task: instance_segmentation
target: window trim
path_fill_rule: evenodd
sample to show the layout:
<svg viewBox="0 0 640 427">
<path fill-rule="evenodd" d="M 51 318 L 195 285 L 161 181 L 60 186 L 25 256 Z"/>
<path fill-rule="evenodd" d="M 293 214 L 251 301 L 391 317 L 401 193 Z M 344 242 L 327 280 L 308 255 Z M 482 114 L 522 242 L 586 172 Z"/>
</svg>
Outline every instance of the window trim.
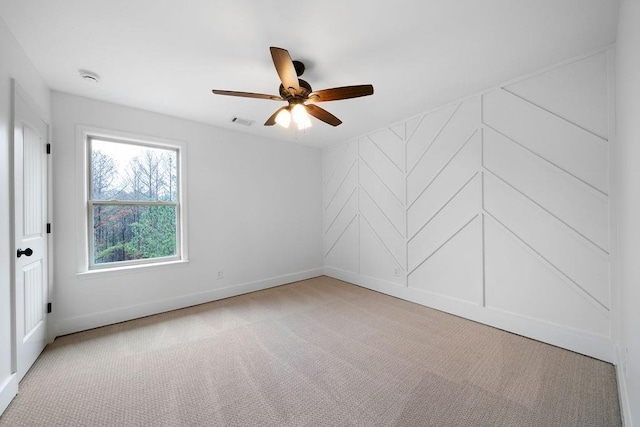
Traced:
<svg viewBox="0 0 640 427">
<path fill-rule="evenodd" d="M 78 125 L 76 129 L 77 148 L 76 153 L 77 167 L 76 176 L 82 179 L 76 179 L 78 209 L 75 211 L 82 216 L 78 222 L 78 246 L 77 269 L 78 275 L 94 275 L 98 273 L 135 271 L 139 268 L 148 268 L 176 265 L 188 262 L 187 237 L 187 180 L 186 167 L 187 147 L 185 142 L 176 140 L 169 140 L 151 136 Z M 167 257 L 161 257 L 139 260 L 132 260 L 109 263 L 93 264 L 89 251 L 93 248 L 92 217 L 92 207 L 97 202 L 90 199 L 91 172 L 90 163 L 90 139 L 128 143 L 156 148 L 177 150 L 178 198 L 176 202 L 116 201 L 116 204 L 147 205 L 166 205 L 177 206 L 176 255 Z M 98 204 L 114 204 L 113 201 L 98 201 Z"/>
</svg>

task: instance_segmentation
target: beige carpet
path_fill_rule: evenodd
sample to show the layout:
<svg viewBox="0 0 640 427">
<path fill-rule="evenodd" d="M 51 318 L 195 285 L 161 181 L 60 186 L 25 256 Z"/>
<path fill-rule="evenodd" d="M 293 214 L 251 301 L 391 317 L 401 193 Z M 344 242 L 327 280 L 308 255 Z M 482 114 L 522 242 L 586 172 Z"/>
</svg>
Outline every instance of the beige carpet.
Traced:
<svg viewBox="0 0 640 427">
<path fill-rule="evenodd" d="M 192 426 L 377 426 L 621 426 L 614 367 L 609 364 L 326 277 L 322 277 L 233 298 L 63 337 L 50 344 L 21 383 L 20 392 L 0 419 L 0 426 Z"/>
</svg>

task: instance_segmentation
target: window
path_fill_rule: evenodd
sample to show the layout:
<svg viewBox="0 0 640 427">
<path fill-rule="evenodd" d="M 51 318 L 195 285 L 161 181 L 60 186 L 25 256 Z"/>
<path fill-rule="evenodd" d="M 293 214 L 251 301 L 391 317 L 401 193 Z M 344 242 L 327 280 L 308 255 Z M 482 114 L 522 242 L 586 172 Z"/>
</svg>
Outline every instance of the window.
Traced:
<svg viewBox="0 0 640 427">
<path fill-rule="evenodd" d="M 87 153 L 87 181 L 88 269 L 94 269 L 171 261 L 182 259 L 181 242 L 181 212 L 180 147 L 93 135 L 86 135 Z"/>
</svg>

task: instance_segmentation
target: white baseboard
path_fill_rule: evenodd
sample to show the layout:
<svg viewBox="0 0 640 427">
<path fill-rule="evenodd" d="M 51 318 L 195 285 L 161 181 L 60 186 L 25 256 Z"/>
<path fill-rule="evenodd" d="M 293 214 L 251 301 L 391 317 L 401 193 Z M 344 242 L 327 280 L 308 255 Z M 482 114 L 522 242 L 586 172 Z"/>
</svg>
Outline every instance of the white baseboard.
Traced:
<svg viewBox="0 0 640 427">
<path fill-rule="evenodd" d="M 467 301 L 459 300 L 441 295 L 420 290 L 330 267 L 325 267 L 324 271 L 326 275 L 358 285 L 376 291 L 488 325 L 576 352 L 614 364 L 614 354 L 612 342 L 608 337 L 592 334 L 543 321 L 478 305 Z"/>
<path fill-rule="evenodd" d="M 71 318 L 55 320 L 55 336 L 59 336 L 143 317 L 226 298 L 312 278 L 323 275 L 323 268 L 318 268 L 285 275 L 263 279 L 257 281 L 220 288 L 147 303 Z"/>
<path fill-rule="evenodd" d="M 0 385 L 0 415 L 3 413 L 16 395 L 18 390 L 18 383 L 16 374 L 12 374 L 5 378 Z"/>
<path fill-rule="evenodd" d="M 615 357 L 616 373 L 620 406 L 624 427 L 633 427 L 629 404 L 628 397 L 626 380 L 626 376 L 624 372 L 624 359 L 619 345 L 615 345 Z"/>
</svg>

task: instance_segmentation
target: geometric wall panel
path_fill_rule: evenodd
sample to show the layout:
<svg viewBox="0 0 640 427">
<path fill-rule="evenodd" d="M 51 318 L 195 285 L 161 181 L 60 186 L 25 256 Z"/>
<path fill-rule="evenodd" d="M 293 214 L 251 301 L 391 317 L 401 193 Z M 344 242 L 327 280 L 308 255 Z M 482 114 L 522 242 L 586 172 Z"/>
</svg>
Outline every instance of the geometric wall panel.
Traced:
<svg viewBox="0 0 640 427">
<path fill-rule="evenodd" d="M 486 129 L 484 133 L 483 154 L 483 166 L 496 175 L 571 228 L 604 252 L 609 252 L 608 209 L 608 198 L 582 182 L 574 178 L 491 129 Z"/>
<path fill-rule="evenodd" d="M 403 122 L 398 124 L 390 126 L 389 130 L 393 133 L 402 141 L 406 140 L 407 128 L 407 122 Z"/>
<path fill-rule="evenodd" d="M 415 166 L 409 173 L 407 177 L 407 196 L 409 204 L 413 203 L 444 167 L 455 157 L 458 152 L 473 136 L 478 130 L 480 113 L 478 96 L 470 100 L 464 101 L 448 121 L 432 143 L 421 157 L 415 160 Z M 410 159 L 413 164 L 414 159 Z"/>
<path fill-rule="evenodd" d="M 408 241 L 408 272 L 410 273 L 433 254 L 442 245 L 453 236 L 458 233 L 473 219 L 479 214 L 479 208 L 481 200 L 481 189 L 479 176 L 477 176 L 467 185 L 447 204 L 421 229 Z"/>
<path fill-rule="evenodd" d="M 458 153 L 414 202 L 409 206 L 407 214 L 408 230 L 409 237 L 413 236 L 441 209 L 478 173 L 481 157 L 481 142 L 480 133 L 476 133 L 473 138 L 466 143 Z"/>
<path fill-rule="evenodd" d="M 357 253 L 358 241 L 357 226 L 358 204 L 358 180 L 357 143 L 348 143 L 332 147 L 328 150 L 323 158 L 325 175 L 324 198 L 324 228 L 325 258 L 326 262 L 347 271 L 357 272 L 358 257 Z"/>
<path fill-rule="evenodd" d="M 392 225 L 399 233 L 404 234 L 405 224 L 406 221 L 404 204 L 400 203 L 394 195 L 385 184 L 374 172 L 369 166 L 362 162 L 359 166 L 360 177 L 359 181 L 361 194 L 363 193 L 367 196 L 371 198 L 374 203 L 383 211 L 385 216 Z"/>
<path fill-rule="evenodd" d="M 589 132 L 502 89 L 498 89 L 482 96 L 483 102 L 483 123 L 550 163 L 603 193 L 608 195 L 608 146 L 607 141 Z"/>
<path fill-rule="evenodd" d="M 595 250 L 591 245 L 557 219 L 533 203 L 527 198 L 497 178 L 487 174 L 484 181 L 485 210 L 503 226 L 524 242 L 528 247 L 551 264 L 557 273 L 572 281 L 586 297 L 608 309 L 610 305 L 608 270 L 609 266 L 608 257 L 600 251 Z"/>
<path fill-rule="evenodd" d="M 396 165 L 386 153 L 370 139 L 364 138 L 359 141 L 359 153 L 361 161 L 369 167 L 383 181 L 385 186 L 390 190 L 400 203 L 404 204 L 405 200 L 405 192 L 404 171 L 397 165 Z M 398 145 L 404 146 L 404 141 L 398 141 Z"/>
<path fill-rule="evenodd" d="M 534 76 L 525 80 L 506 86 L 506 90 L 519 96 L 603 138 L 608 140 L 608 111 L 607 104 L 608 90 L 606 77 L 607 73 L 607 52 L 599 52 L 590 56 L 566 65 Z"/>
<path fill-rule="evenodd" d="M 406 257 L 406 248 L 404 236 L 398 231 L 386 217 L 382 208 L 378 205 L 365 192 L 360 192 L 360 215 L 372 228 L 376 234 L 398 265 L 402 265 L 403 261 Z"/>
<path fill-rule="evenodd" d="M 405 278 L 406 247 L 405 234 L 406 223 L 405 206 L 405 141 L 398 136 L 399 131 L 397 130 L 384 129 L 359 140 L 360 173 L 359 178 L 360 252 L 360 273 L 370 277 L 376 277 L 394 283 L 404 284 Z"/>
<path fill-rule="evenodd" d="M 337 167 L 344 156 L 346 151 L 350 146 L 349 144 L 337 144 L 323 150 L 323 181 L 326 186 L 328 180 L 332 177 L 336 167 Z"/>
<path fill-rule="evenodd" d="M 423 263 L 408 276 L 408 286 L 414 288 L 451 298 L 476 304 L 480 304 L 482 284 L 482 241 L 481 218 L 477 216 L 469 223 L 436 251 Z"/>
<path fill-rule="evenodd" d="M 324 197 L 325 207 L 330 203 L 338 190 L 343 184 L 343 182 L 349 172 L 356 162 L 357 158 L 357 150 L 358 148 L 356 143 L 351 143 L 347 144 L 343 144 L 345 147 L 340 156 L 329 157 L 326 161 L 331 163 L 325 167 L 329 174 L 325 181 Z M 334 152 L 340 152 L 339 147 L 333 148 Z"/>
<path fill-rule="evenodd" d="M 406 192 L 405 153 L 405 142 L 403 138 L 406 126 L 397 126 L 379 131 L 358 140 L 330 147 L 334 154 L 325 157 L 325 162 L 332 162 L 333 166 L 323 169 L 332 176 L 325 180 L 325 265 L 342 270 L 354 272 L 367 276 L 381 278 L 389 282 L 405 284 L 406 244 L 405 234 L 406 224 L 405 196 Z"/>
<path fill-rule="evenodd" d="M 367 136 L 375 145 L 379 147 L 380 151 L 386 155 L 395 165 L 398 169 L 404 172 L 405 168 L 405 149 L 404 140 L 400 138 L 392 131 L 388 129 L 385 129 Z"/>
<path fill-rule="evenodd" d="M 325 232 L 325 250 L 327 254 L 343 236 L 345 231 L 354 221 L 357 217 L 358 203 L 357 193 L 354 192 L 352 196 L 347 201 L 340 212 L 330 224 Z"/>
<path fill-rule="evenodd" d="M 485 224 L 485 251 L 486 303 L 488 307 L 535 319 L 539 319 L 552 324 L 596 334 L 605 335 L 609 334 L 608 313 L 603 308 L 583 296 L 572 284 L 561 277 L 540 258 L 524 246 L 508 231 L 487 217 Z"/>
<path fill-rule="evenodd" d="M 325 150 L 325 264 L 328 273 L 385 292 L 607 360 L 611 306 L 609 212 L 609 146 L 608 53 L 603 51 L 490 91 L 412 118 Z M 341 271 L 355 274 L 339 276 Z"/>
<path fill-rule="evenodd" d="M 353 198 L 357 204 L 358 169 L 355 161 L 350 170 L 347 173 L 341 185 L 334 194 L 333 198 L 330 199 L 325 209 L 325 217 L 328 222 L 325 226 L 325 232 L 327 230 L 342 212 L 349 201 L 349 200 Z M 355 211 L 348 211 L 351 212 L 351 216 L 355 215 Z"/>
<path fill-rule="evenodd" d="M 459 106 L 459 104 L 442 108 L 421 118 L 412 119 L 407 125 L 410 131 L 408 134 L 408 140 L 406 145 L 408 170 L 412 171 L 418 161 L 437 137 Z"/>
<path fill-rule="evenodd" d="M 360 224 L 360 273 L 364 276 L 372 277 L 399 284 L 404 283 L 404 270 L 402 266 L 391 253 L 382 240 L 371 225 L 366 219 L 361 219 Z"/>
<path fill-rule="evenodd" d="M 345 271 L 354 272 L 358 272 L 358 222 L 355 217 L 349 224 L 340 237 L 328 250 L 328 252 L 325 256 L 325 264 Z"/>
</svg>

